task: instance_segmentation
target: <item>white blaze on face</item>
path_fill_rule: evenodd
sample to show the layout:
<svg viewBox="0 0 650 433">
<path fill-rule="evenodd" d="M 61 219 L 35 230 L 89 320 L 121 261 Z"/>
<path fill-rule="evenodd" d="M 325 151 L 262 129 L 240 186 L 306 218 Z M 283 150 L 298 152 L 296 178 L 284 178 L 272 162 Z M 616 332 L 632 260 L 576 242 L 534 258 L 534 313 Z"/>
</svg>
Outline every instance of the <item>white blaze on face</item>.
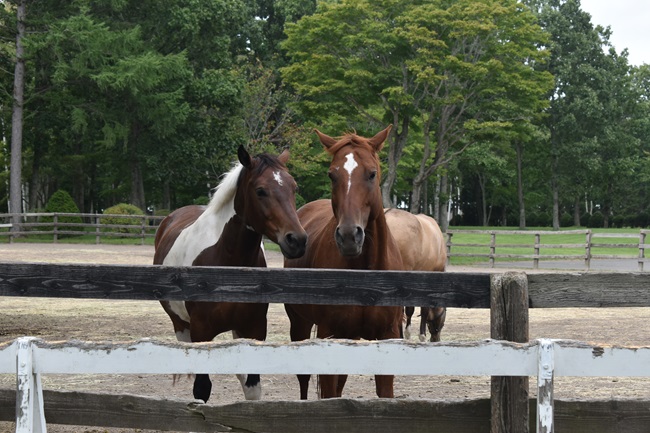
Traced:
<svg viewBox="0 0 650 433">
<path fill-rule="evenodd" d="M 349 193 L 351 186 L 351 180 L 352 174 L 355 168 L 358 167 L 358 163 L 355 161 L 353 152 L 346 155 L 346 157 L 347 161 L 345 163 L 343 167 L 348 173 L 348 186 L 347 193 Z"/>
<path fill-rule="evenodd" d="M 283 181 L 281 175 L 282 174 L 278 171 L 275 171 L 273 174 L 274 180 L 281 186 L 283 186 Z"/>
</svg>

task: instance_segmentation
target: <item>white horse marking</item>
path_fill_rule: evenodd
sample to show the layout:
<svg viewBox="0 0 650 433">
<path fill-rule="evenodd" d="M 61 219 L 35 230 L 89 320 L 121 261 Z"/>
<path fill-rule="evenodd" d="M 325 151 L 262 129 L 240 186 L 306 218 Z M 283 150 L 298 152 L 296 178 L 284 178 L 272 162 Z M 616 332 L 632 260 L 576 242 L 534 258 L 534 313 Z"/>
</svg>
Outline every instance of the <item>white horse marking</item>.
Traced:
<svg viewBox="0 0 650 433">
<path fill-rule="evenodd" d="M 358 167 L 358 163 L 355 161 L 353 152 L 346 155 L 347 160 L 344 165 L 344 169 L 348 172 L 348 187 L 347 192 L 349 195 L 349 192 L 351 188 L 351 180 L 352 174 L 356 167 Z"/>
<path fill-rule="evenodd" d="M 273 174 L 274 180 L 281 186 L 283 186 L 283 181 L 281 175 L 282 174 L 278 171 L 275 171 Z"/>
</svg>

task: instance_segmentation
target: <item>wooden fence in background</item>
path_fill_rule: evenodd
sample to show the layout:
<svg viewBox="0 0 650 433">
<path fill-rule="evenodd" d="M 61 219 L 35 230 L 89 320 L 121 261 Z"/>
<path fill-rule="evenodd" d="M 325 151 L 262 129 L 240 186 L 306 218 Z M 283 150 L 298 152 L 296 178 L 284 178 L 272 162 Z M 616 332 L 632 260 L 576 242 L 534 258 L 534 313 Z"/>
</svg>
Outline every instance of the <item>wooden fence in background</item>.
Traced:
<svg viewBox="0 0 650 433">
<path fill-rule="evenodd" d="M 143 245 L 146 238 L 154 238 L 157 226 L 165 216 L 138 215 L 98 214 L 88 213 L 22 213 L 21 218 L 21 223 L 17 226 L 11 223 L 12 214 L 0 214 L 0 230 L 0 237 L 8 237 L 11 243 L 17 237 L 23 237 L 39 235 L 50 236 L 55 244 L 62 236 L 95 236 L 95 244 L 100 244 L 102 237 L 111 238 L 139 238 Z"/>
<path fill-rule="evenodd" d="M 446 231 L 447 241 L 448 264 L 451 257 L 480 257 L 489 260 L 490 267 L 495 267 L 496 259 L 528 259 L 533 261 L 533 268 L 538 270 L 540 260 L 584 260 L 585 270 L 590 270 L 592 259 L 628 259 L 637 261 L 639 271 L 643 271 L 645 262 L 650 260 L 645 257 L 645 250 L 650 247 L 646 242 L 646 238 L 650 230 L 641 229 L 639 234 L 625 233 L 600 233 L 588 229 L 584 230 L 547 231 L 493 230 L 450 230 Z M 571 234 L 581 234 L 585 236 L 585 242 L 577 244 L 541 243 L 541 237 L 550 238 Z M 463 243 L 453 242 L 453 236 L 458 234 L 472 234 L 489 235 L 490 239 L 488 243 Z M 505 236 L 510 235 L 528 235 L 535 238 L 532 244 L 517 244 L 497 243 L 497 235 Z M 593 251 L 599 248 L 625 248 L 638 250 L 638 254 L 628 255 L 597 254 Z M 568 248 L 579 248 L 584 249 L 584 254 L 542 254 L 542 250 L 561 250 Z M 530 249 L 531 254 L 505 254 L 496 252 L 500 248 Z M 461 253 L 452 251 L 456 248 L 469 247 L 473 248 L 477 247 L 485 249 L 486 253 Z M 600 243 L 593 240 L 606 238 L 615 239 L 635 239 L 635 242 L 615 243 Z"/>
<path fill-rule="evenodd" d="M 649 376 L 650 348 L 597 347 L 575 342 L 565 343 L 546 340 L 528 344 L 528 308 L 613 307 L 650 307 L 650 274 L 619 273 L 477 274 L 384 271 L 380 272 L 309 269 L 283 269 L 36 264 L 0 263 L 0 296 L 68 297 L 93 299 L 176 300 L 369 305 L 448 306 L 466 308 L 490 308 L 492 342 L 460 343 L 410 343 L 401 341 L 358 343 L 325 340 L 287 345 L 240 342 L 198 344 L 191 352 L 185 345 L 161 348 L 166 354 L 186 359 L 188 363 L 177 372 L 238 372 L 238 362 L 258 362 L 244 365 L 246 371 L 299 373 L 462 374 L 493 374 L 491 401 L 444 401 L 388 399 L 313 401 L 263 401 L 214 406 L 152 398 L 44 391 L 44 418 L 30 414 L 27 424 L 43 422 L 111 427 L 205 431 L 325 432 L 430 431 L 526 433 L 531 430 L 582 433 L 646 432 L 650 417 L 650 402 L 612 399 L 605 401 L 555 401 L 552 396 L 554 376 L 566 375 Z M 3 348 L 0 363 L 19 368 L 18 377 L 36 383 L 38 374 L 68 368 L 62 373 L 140 370 L 156 343 L 146 342 L 127 347 L 109 344 L 49 343 L 24 340 Z M 29 393 L 0 392 L 0 420 L 11 420 L 16 397 L 20 416 L 38 385 Z M 531 403 L 528 390 L 528 375 L 537 375 L 538 400 Z M 33 347 L 15 364 L 19 344 Z M 136 364 L 132 357 L 118 362 L 111 356 L 136 356 L 140 352 L 145 357 Z M 73 354 L 80 362 L 69 367 Z M 263 356 L 252 356 L 250 350 L 263 352 Z M 408 361 L 414 355 L 419 361 Z M 176 367 L 164 371 L 176 372 Z"/>
</svg>

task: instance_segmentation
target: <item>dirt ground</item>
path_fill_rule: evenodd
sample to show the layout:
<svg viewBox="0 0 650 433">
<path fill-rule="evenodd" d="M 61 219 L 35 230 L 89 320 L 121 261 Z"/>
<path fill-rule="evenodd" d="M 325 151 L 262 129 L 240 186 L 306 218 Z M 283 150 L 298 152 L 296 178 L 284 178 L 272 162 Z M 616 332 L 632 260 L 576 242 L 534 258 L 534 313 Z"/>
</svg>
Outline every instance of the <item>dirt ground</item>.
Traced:
<svg viewBox="0 0 650 433">
<path fill-rule="evenodd" d="M 19 336 L 33 336 L 48 340 L 129 341 L 147 337 L 172 342 L 174 337 L 170 320 L 157 302 L 137 301 L 109 301 L 0 297 L 0 342 L 10 341 Z M 650 308 L 585 309 L 531 309 L 530 314 L 530 337 L 571 339 L 608 345 L 650 346 Z M 113 264 L 139 265 L 152 263 L 153 246 L 41 244 L 0 244 L 0 262 L 35 262 Z M 88 390 L 96 392 L 123 393 L 192 399 L 191 379 L 184 379 L 174 385 L 171 376 L 147 375 L 90 375 L 56 376 L 43 377 L 43 388 L 57 390 Z M 402 376 L 395 379 L 395 393 L 398 398 L 464 399 L 465 398 L 489 398 L 489 377 L 438 377 Z M 604 377 L 600 378 L 556 378 L 555 398 L 650 398 L 650 379 Z M 442 341 L 473 341 L 489 338 L 489 310 L 449 308 Z M 298 398 L 298 384 L 294 375 L 262 376 L 263 399 L 285 400 Z M 234 376 L 214 377 L 211 403 L 227 403 L 243 399 L 239 383 Z M 281 305 L 271 304 L 269 315 L 269 341 L 288 341 L 289 322 Z M 343 396 L 355 398 L 374 398 L 374 378 L 369 376 L 350 376 Z M 134 430 L 48 425 L 50 433 L 91 432 L 124 433 Z M 15 375 L 0 375 L 0 388 L 9 389 L 15 387 Z M 269 253 L 269 266 L 282 266 L 281 256 L 277 253 Z M 468 268 L 450 267 L 449 272 L 469 271 L 488 272 L 486 268 Z M 9 432 L 15 429 L 12 423 L 0 422 L 0 432 Z M 316 399 L 315 387 L 312 381 L 309 399 Z M 507 269 L 491 270 L 500 273 Z"/>
</svg>

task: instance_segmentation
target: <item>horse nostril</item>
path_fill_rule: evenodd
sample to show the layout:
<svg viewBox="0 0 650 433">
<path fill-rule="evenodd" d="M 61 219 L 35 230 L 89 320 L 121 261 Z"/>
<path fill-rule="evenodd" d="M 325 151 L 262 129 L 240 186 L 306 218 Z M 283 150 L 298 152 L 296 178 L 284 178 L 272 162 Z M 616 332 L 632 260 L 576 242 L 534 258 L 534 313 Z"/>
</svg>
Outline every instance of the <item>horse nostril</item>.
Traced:
<svg viewBox="0 0 650 433">
<path fill-rule="evenodd" d="M 356 229 L 355 235 L 355 239 L 357 243 L 361 243 L 362 242 L 364 237 L 364 233 L 363 229 L 359 226 L 357 226 Z"/>
</svg>

